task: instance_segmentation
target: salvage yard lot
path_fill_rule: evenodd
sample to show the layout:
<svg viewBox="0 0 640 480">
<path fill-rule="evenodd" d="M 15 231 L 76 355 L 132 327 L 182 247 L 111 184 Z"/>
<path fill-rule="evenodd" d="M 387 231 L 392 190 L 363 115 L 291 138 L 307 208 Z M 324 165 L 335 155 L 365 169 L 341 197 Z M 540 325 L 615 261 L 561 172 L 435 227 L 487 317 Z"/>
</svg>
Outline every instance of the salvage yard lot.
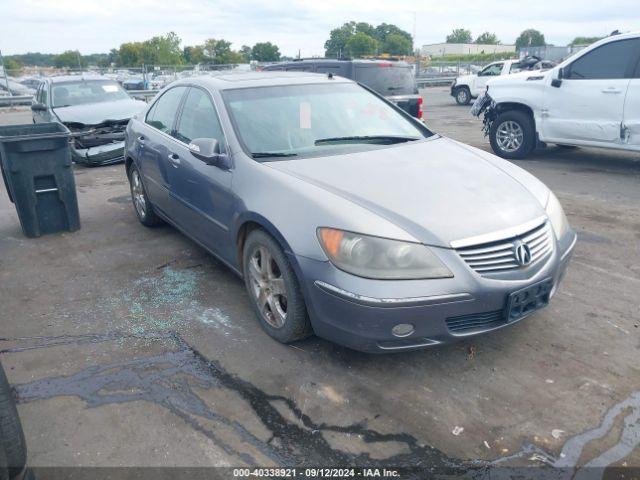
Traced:
<svg viewBox="0 0 640 480">
<path fill-rule="evenodd" d="M 1 357 L 11 383 L 15 383 L 32 466 L 70 466 L 345 465 L 378 462 L 390 465 L 461 465 L 476 459 L 514 465 L 550 463 L 557 465 L 640 465 L 640 160 L 639 155 L 591 149 L 562 150 L 552 146 L 517 164 L 541 179 L 557 194 L 579 238 L 573 260 L 560 291 L 548 308 L 514 326 L 447 347 L 383 356 L 361 354 L 315 338 L 288 347 L 271 340 L 259 327 L 239 277 L 170 226 L 147 230 L 137 222 L 130 200 L 123 164 L 99 168 L 75 168 L 82 225 L 81 231 L 26 240 L 22 235 L 15 211 L 5 192 L 0 193 L 0 302 L 2 306 Z M 423 89 L 426 124 L 435 131 L 486 150 L 490 149 L 468 107 L 457 107 L 445 88 Z M 30 122 L 28 110 L 0 113 L 0 124 Z"/>
</svg>

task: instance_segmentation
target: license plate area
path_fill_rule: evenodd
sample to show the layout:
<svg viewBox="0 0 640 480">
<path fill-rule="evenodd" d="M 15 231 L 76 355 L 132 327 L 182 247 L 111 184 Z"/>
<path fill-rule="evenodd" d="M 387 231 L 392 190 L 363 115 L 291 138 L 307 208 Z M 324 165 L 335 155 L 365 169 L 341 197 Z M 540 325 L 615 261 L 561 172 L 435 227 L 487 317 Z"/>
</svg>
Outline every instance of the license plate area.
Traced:
<svg viewBox="0 0 640 480">
<path fill-rule="evenodd" d="M 506 318 L 508 323 L 519 320 L 544 307 L 549 303 L 550 294 L 553 286 L 553 279 L 546 279 L 542 281 L 511 293 L 508 298 L 506 310 Z"/>
</svg>

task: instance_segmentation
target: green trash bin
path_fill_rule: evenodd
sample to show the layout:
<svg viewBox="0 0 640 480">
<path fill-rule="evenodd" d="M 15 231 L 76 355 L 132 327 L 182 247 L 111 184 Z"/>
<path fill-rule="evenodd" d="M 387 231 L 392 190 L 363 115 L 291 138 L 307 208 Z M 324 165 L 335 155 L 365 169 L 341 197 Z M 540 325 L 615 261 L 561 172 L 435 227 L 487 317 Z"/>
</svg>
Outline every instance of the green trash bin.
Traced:
<svg viewBox="0 0 640 480">
<path fill-rule="evenodd" d="M 79 214 L 74 177 L 69 146 L 69 130 L 61 123 L 42 123 L 38 124 L 0 126 L 0 163 L 3 179 L 11 201 L 15 204 L 23 232 L 28 237 L 38 237 L 45 234 L 63 231 L 74 231 L 80 228 Z"/>
</svg>

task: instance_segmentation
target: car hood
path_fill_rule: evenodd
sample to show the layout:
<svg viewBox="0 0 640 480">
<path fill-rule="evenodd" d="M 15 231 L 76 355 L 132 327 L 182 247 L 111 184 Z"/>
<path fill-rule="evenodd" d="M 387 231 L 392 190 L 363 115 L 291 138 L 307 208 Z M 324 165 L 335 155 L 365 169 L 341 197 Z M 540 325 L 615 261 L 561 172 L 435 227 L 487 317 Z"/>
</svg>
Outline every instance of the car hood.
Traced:
<svg viewBox="0 0 640 480">
<path fill-rule="evenodd" d="M 279 161 L 267 163 L 272 167 L 327 190 L 361 206 L 392 222 L 425 244 L 449 247 L 453 241 L 501 231 L 515 227 L 545 215 L 541 202 L 540 189 L 548 190 L 541 183 L 514 165 L 500 167 L 499 159 L 495 164 L 485 152 L 479 153 L 473 148 L 442 137 L 433 137 L 425 141 L 415 142 L 353 154 L 295 160 Z M 525 187 L 530 181 L 532 188 Z"/>
<path fill-rule="evenodd" d="M 469 74 L 471 75 L 466 75 L 460 76 L 456 78 L 456 84 L 468 84 L 472 82 L 473 80 L 477 75 L 475 74 Z"/>
<path fill-rule="evenodd" d="M 127 120 L 147 107 L 145 102 L 129 99 L 124 99 L 116 101 L 96 103 L 64 107 L 54 108 L 53 110 L 62 123 L 75 123 L 87 125 L 98 125 L 110 121 L 120 121 Z"/>
<path fill-rule="evenodd" d="M 495 77 L 489 80 L 488 85 L 491 86 L 522 84 L 529 82 L 542 81 L 550 74 L 550 71 L 529 71 L 528 70 L 507 75 L 503 75 Z"/>
</svg>

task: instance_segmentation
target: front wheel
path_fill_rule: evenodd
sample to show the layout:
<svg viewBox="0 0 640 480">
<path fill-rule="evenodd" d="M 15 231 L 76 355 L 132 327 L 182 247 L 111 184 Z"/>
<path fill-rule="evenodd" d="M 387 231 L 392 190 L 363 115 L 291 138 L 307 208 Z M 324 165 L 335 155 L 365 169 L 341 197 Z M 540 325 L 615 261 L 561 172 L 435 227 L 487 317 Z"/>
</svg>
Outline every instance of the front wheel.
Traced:
<svg viewBox="0 0 640 480">
<path fill-rule="evenodd" d="M 471 95 L 470 90 L 466 87 L 460 87 L 456 90 L 455 94 L 455 98 L 458 105 L 467 105 L 470 103 L 471 99 Z"/>
<path fill-rule="evenodd" d="M 516 110 L 500 113 L 492 123 L 489 134 L 490 143 L 493 150 L 498 156 L 508 159 L 521 159 L 527 156 L 533 149 L 535 145 L 535 129 L 532 117 L 528 114 L 524 112 Z"/>
<path fill-rule="evenodd" d="M 246 288 L 257 316 L 263 329 L 273 338 L 282 343 L 288 343 L 303 339 L 309 336 L 312 331 L 305 304 L 296 276 L 283 251 L 274 239 L 262 230 L 254 230 L 248 236 L 243 249 L 243 270 Z"/>
</svg>

